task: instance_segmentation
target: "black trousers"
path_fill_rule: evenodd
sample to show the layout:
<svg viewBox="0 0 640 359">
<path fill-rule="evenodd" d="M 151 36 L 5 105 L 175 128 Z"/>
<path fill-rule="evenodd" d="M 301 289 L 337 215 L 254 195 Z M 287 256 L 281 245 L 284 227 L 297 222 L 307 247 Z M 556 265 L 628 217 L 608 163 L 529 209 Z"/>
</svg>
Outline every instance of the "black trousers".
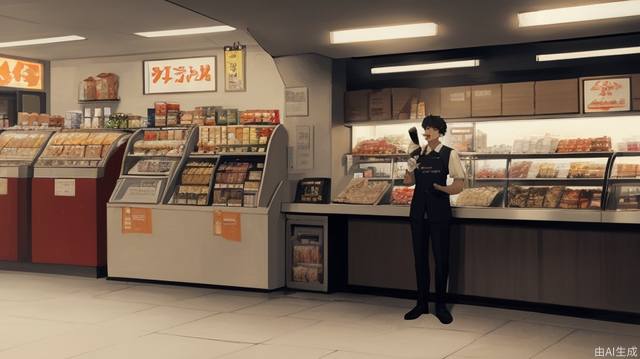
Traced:
<svg viewBox="0 0 640 359">
<path fill-rule="evenodd" d="M 433 222 L 426 220 L 421 215 L 421 218 L 411 218 L 411 225 L 415 266 L 418 294 L 418 300 L 419 304 L 427 305 L 430 285 L 429 252 L 429 239 L 431 239 L 432 246 L 435 262 L 435 272 L 436 304 L 444 304 L 446 300 L 446 293 L 449 270 L 450 226 L 449 221 L 443 221 Z"/>
</svg>

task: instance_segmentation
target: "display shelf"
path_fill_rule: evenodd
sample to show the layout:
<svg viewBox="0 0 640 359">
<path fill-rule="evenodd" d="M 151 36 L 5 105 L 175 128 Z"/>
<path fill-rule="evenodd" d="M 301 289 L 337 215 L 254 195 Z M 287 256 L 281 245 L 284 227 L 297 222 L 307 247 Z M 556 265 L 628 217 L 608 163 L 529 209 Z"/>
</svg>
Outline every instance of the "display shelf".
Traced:
<svg viewBox="0 0 640 359">
<path fill-rule="evenodd" d="M 550 159 L 557 158 L 555 159 L 572 158 L 599 158 L 612 156 L 615 152 L 584 152 L 562 153 L 548 153 L 544 154 L 540 153 L 536 154 L 496 154 L 472 152 L 462 152 L 459 154 L 461 158 L 466 157 L 478 159 Z"/>
<path fill-rule="evenodd" d="M 78 103 L 81 104 L 100 103 L 106 103 L 119 102 L 122 100 L 118 98 L 119 99 L 105 99 L 87 100 L 78 100 Z"/>
</svg>

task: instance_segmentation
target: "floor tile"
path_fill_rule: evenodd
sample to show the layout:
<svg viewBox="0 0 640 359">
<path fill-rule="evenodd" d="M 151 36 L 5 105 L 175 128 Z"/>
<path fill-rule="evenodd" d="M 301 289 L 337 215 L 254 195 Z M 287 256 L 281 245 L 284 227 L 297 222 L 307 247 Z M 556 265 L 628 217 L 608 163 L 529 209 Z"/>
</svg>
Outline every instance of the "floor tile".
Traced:
<svg viewBox="0 0 640 359">
<path fill-rule="evenodd" d="M 509 322 L 506 319 L 490 318 L 465 314 L 455 314 L 453 323 L 446 325 L 442 324 L 433 314 L 425 314 L 415 320 L 404 320 L 404 315 L 408 309 L 397 307 L 390 312 L 379 314 L 375 314 L 362 321 L 376 325 L 387 325 L 393 328 L 406 328 L 411 327 L 463 331 L 481 334 L 486 334 Z"/>
<path fill-rule="evenodd" d="M 222 355 L 244 349 L 250 345 L 244 344 L 226 342 L 164 335 L 153 334 L 131 340 L 121 344 L 91 352 L 78 356 L 73 359 L 138 359 L 143 358 L 166 359 L 206 359 L 218 357 Z"/>
<path fill-rule="evenodd" d="M 617 357 L 618 352 L 613 356 L 607 354 L 606 349 L 617 350 L 618 347 L 624 348 L 625 354 L 621 357 L 626 357 L 626 350 L 633 347 L 640 348 L 640 340 L 634 336 L 629 336 L 609 334 L 598 332 L 580 330 L 572 333 L 561 341 L 549 347 L 545 350 L 534 357 L 536 359 L 573 358 L 579 359 L 584 358 L 592 359 L 596 357 L 596 350 L 603 349 L 605 354 L 600 357 Z M 640 355 L 640 350 L 637 354 Z"/>
<path fill-rule="evenodd" d="M 358 321 L 373 315 L 384 313 L 393 312 L 397 308 L 361 303 L 338 301 L 334 301 L 306 310 L 294 314 L 291 316 L 298 318 L 334 321 Z"/>
<path fill-rule="evenodd" d="M 326 303 L 322 301 L 283 297 L 266 301 L 259 304 L 253 305 L 237 311 L 234 313 L 243 314 L 264 315 L 278 317 L 297 313 L 301 311 L 322 305 Z"/>
<path fill-rule="evenodd" d="M 385 356 L 373 354 L 361 353 L 342 351 L 336 351 L 322 358 L 323 359 L 397 359 L 398 357 Z"/>
<path fill-rule="evenodd" d="M 459 351 L 455 353 L 456 356 L 474 358 L 489 358 L 493 359 L 506 358 L 529 358 L 544 350 L 548 347 L 556 343 L 569 334 L 573 329 L 531 323 L 523 322 L 511 322 L 486 335 Z"/>
<path fill-rule="evenodd" d="M 0 351 L 6 349 L 35 341 L 81 328 L 81 325 L 77 324 L 35 319 L 8 317 L 0 317 Z"/>
<path fill-rule="evenodd" d="M 461 314 L 491 318 L 510 320 L 523 320 L 533 315 L 533 313 L 524 311 L 479 306 L 465 305 L 458 305 L 449 306 L 453 315 Z"/>
<path fill-rule="evenodd" d="M 28 303 L 15 307 L 10 315 L 21 317 L 54 320 L 67 322 L 88 323 L 97 323 L 142 310 L 152 307 L 146 304 L 118 302 L 94 298 L 81 298 L 71 297 L 69 298 L 59 298 Z"/>
<path fill-rule="evenodd" d="M 262 296 L 252 296 L 240 295 L 220 294 L 216 293 L 174 302 L 170 305 L 177 307 L 204 310 L 214 312 L 233 312 L 247 307 L 266 302 L 269 298 Z"/>
<path fill-rule="evenodd" d="M 208 289 L 188 287 L 157 285 L 151 285 L 147 286 L 136 286 L 117 291 L 104 295 L 99 297 L 103 299 L 118 301 L 144 303 L 148 304 L 161 305 L 173 304 L 175 302 L 188 299 L 206 295 L 212 292 Z"/>
<path fill-rule="evenodd" d="M 418 328 L 410 328 L 392 329 L 373 326 L 363 322 L 352 323 L 330 322 L 322 322 L 316 325 L 276 338 L 267 343 L 271 344 L 294 345 L 380 355 L 415 358 L 413 357 L 441 358 L 463 347 L 479 337 L 479 334 L 441 330 Z"/>
<path fill-rule="evenodd" d="M 194 337 L 249 343 L 261 343 L 273 338 L 290 332 L 299 330 L 315 323 L 315 321 L 288 317 L 275 318 L 263 316 L 244 315 L 232 313 L 224 313 L 215 315 L 164 331 L 162 333 Z"/>
<path fill-rule="evenodd" d="M 159 306 L 127 315 L 101 323 L 100 326 L 110 329 L 117 330 L 121 328 L 128 330 L 134 330 L 146 333 L 168 329 L 180 325 L 195 321 L 213 315 L 213 313 L 202 311 L 171 307 L 165 307 Z"/>
<path fill-rule="evenodd" d="M 620 334 L 636 336 L 640 336 L 640 325 L 620 323 L 571 317 L 562 316 L 538 313 L 534 313 L 526 319 L 527 322 L 531 322 L 573 328 L 616 334 Z"/>
<path fill-rule="evenodd" d="M 333 351 L 327 350 L 300 347 L 292 346 L 256 344 L 244 349 L 221 357 L 221 359 L 281 359 L 285 358 L 306 359 L 315 359 L 324 358 Z"/>
</svg>

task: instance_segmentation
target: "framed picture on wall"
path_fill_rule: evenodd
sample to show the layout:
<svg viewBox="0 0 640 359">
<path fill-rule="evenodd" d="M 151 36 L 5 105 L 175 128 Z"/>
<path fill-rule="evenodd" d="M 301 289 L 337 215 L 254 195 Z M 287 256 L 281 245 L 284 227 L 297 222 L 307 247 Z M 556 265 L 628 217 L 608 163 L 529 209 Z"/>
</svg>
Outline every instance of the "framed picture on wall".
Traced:
<svg viewBox="0 0 640 359">
<path fill-rule="evenodd" d="M 147 60 L 143 61 L 143 94 L 179 93 L 198 92 L 216 92 L 216 56 L 210 56 L 208 57 L 200 57 L 156 60 Z"/>
<path fill-rule="evenodd" d="M 225 46 L 224 51 L 225 86 L 225 92 L 241 92 L 246 91 L 246 46 L 244 45 L 234 44 L 234 46 Z"/>
<path fill-rule="evenodd" d="M 609 78 L 587 79 L 583 80 L 583 104 L 585 113 L 608 112 L 631 111 L 631 89 L 629 77 L 617 77 L 615 78 Z"/>
</svg>

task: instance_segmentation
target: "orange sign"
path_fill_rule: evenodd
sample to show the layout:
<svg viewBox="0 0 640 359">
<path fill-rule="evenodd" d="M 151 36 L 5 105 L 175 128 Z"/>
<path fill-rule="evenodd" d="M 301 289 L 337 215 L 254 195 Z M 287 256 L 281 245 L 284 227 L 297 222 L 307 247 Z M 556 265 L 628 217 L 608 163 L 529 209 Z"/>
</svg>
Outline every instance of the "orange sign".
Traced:
<svg viewBox="0 0 640 359">
<path fill-rule="evenodd" d="M 39 63 L 21 60 L 0 57 L 0 86 L 37 90 L 43 90 L 43 65 Z"/>
<path fill-rule="evenodd" d="M 214 211 L 214 234 L 217 236 L 221 236 L 225 239 L 235 241 L 241 241 L 241 214 L 234 212 Z"/>
<path fill-rule="evenodd" d="M 150 208 L 141 208 L 127 207 L 122 209 L 122 224 L 121 229 L 123 234 L 130 234 L 134 233 L 143 234 L 152 234 L 152 213 Z"/>
</svg>

